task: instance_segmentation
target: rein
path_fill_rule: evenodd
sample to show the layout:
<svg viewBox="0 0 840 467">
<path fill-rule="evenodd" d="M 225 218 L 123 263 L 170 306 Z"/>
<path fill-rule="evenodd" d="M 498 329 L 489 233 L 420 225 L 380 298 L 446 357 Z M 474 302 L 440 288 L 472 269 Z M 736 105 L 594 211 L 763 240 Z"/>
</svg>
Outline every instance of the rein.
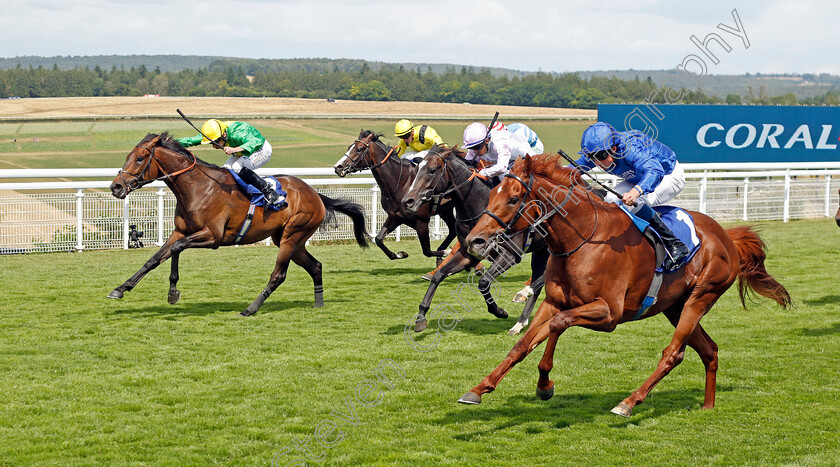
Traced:
<svg viewBox="0 0 840 467">
<path fill-rule="evenodd" d="M 478 177 L 479 179 L 486 180 L 487 178 L 479 174 L 479 172 L 474 169 L 470 168 L 471 175 L 462 182 L 458 183 L 441 193 L 430 195 L 427 199 L 432 201 L 432 212 L 435 211 L 443 198 L 456 191 L 471 182 L 474 178 Z M 443 161 L 444 166 L 444 170 L 440 173 L 439 177 L 434 186 L 437 187 L 439 183 L 443 181 L 443 178 L 446 173 L 447 169 L 452 173 L 452 180 L 455 180 L 455 171 L 449 167 L 447 159 L 439 154 L 435 154 Z M 469 222 L 478 218 L 483 214 L 483 213 L 469 219 L 461 220 L 463 222 Z"/>
<path fill-rule="evenodd" d="M 365 141 L 360 139 L 356 139 L 353 144 L 358 143 L 363 144 L 366 148 L 361 157 L 356 160 L 351 159 L 352 164 L 348 167 L 347 171 L 350 173 L 356 173 L 368 169 L 373 171 L 388 162 L 391 156 L 398 147 L 398 146 L 391 147 L 383 160 L 378 163 L 375 163 L 370 147 L 371 141 Z M 383 197 L 384 200 L 390 200 L 395 196 L 401 183 L 403 169 L 402 168 L 402 163 L 399 161 L 401 165 L 400 169 L 400 173 L 393 192 L 394 194 L 389 197 Z M 370 161 L 374 164 L 367 167 L 361 167 L 360 164 L 366 160 L 369 155 L 370 157 Z"/>
<path fill-rule="evenodd" d="M 169 174 L 165 174 L 153 179 L 143 180 L 142 178 L 151 166 L 152 161 L 155 161 L 160 171 L 164 173 L 164 166 L 162 161 L 155 156 L 154 152 L 157 146 L 152 146 L 151 150 L 148 147 L 139 144 L 134 147 L 146 150 L 149 154 L 149 159 L 139 174 L 137 174 L 120 169 L 118 173 L 119 176 L 129 190 L 129 192 L 134 191 L 148 184 L 161 180 L 165 180 L 176 176 L 191 170 L 195 167 L 197 160 L 196 156 L 192 155 L 192 164 L 188 167 Z M 135 177 L 130 179 L 126 179 L 123 174 Z"/>
<path fill-rule="evenodd" d="M 481 214 L 486 214 L 497 222 L 504 230 L 497 235 L 511 236 L 510 232 L 517 221 L 524 215 L 526 206 L 525 202 L 529 197 L 533 200 L 538 202 L 540 201 L 532 196 L 533 183 L 535 176 L 532 172 L 527 183 L 515 174 L 509 173 L 503 177 L 513 179 L 520 183 L 526 189 L 526 193 L 522 198 L 516 213 L 512 219 L 508 222 L 503 221 L 499 216 L 487 210 Z M 561 211 L 571 198 L 574 191 L 573 187 L 563 187 L 566 191 L 566 195 L 562 202 L 558 203 L 549 203 L 555 206 L 530 224 L 528 228 L 512 233 L 513 237 L 514 236 L 526 230 L 534 230 L 539 225 L 547 221 L 557 213 Z M 557 257 L 567 257 L 576 252 L 593 238 L 598 228 L 598 212 L 597 207 L 589 197 L 590 202 L 595 210 L 595 223 L 592 233 L 586 238 L 576 247 L 570 251 L 561 253 L 556 253 L 546 246 L 551 255 Z"/>
</svg>

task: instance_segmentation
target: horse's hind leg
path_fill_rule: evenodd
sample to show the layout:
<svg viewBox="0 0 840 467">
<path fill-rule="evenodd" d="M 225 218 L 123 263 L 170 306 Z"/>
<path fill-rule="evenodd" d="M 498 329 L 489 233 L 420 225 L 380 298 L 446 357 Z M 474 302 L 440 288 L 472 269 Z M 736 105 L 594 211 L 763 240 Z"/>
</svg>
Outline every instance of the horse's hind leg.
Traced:
<svg viewBox="0 0 840 467">
<path fill-rule="evenodd" d="M 315 258 L 303 247 L 295 251 L 291 259 L 298 265 L 305 269 L 313 279 L 314 285 L 315 302 L 314 307 L 318 308 L 324 306 L 323 295 L 322 272 L 322 264 Z"/>
<path fill-rule="evenodd" d="M 718 349 L 717 345 L 704 330 L 699 322 L 694 331 L 687 339 L 686 344 L 697 352 L 701 359 L 705 367 L 706 374 L 704 404 L 702 408 L 707 409 L 713 408 L 715 403 L 716 381 L 716 374 L 718 367 Z M 664 313 L 671 323 L 676 327 L 679 321 L 679 316 L 681 309 L 672 307 Z"/>
<path fill-rule="evenodd" d="M 520 316 L 516 324 L 508 331 L 508 335 L 515 335 L 520 333 L 522 329 L 528 326 L 529 321 L 531 314 L 544 286 L 544 276 L 540 276 L 537 280 L 533 281 L 531 285 L 533 293 L 527 300 Z"/>
<path fill-rule="evenodd" d="M 700 320 L 716 301 L 720 297 L 719 293 L 710 292 L 698 297 L 689 299 L 683 308 L 676 326 L 675 332 L 669 345 L 663 350 L 661 358 L 654 373 L 647 379 L 643 385 L 636 390 L 627 398 L 610 411 L 621 416 L 629 417 L 634 407 L 643 402 L 655 385 L 683 360 L 685 347 L 698 326 Z M 708 373 L 711 368 L 707 365 L 706 398 L 709 403 L 708 385 L 715 382 L 708 378 Z M 716 355 L 714 361 L 714 368 L 716 374 Z M 712 401 L 714 396 L 712 390 Z"/>
<path fill-rule="evenodd" d="M 284 243 L 279 244 L 279 251 L 275 266 L 268 283 L 266 287 L 245 310 L 239 314 L 243 316 L 249 316 L 255 314 L 269 296 L 273 293 L 275 289 L 285 281 L 287 270 L 295 245 Z"/>
<path fill-rule="evenodd" d="M 374 240 L 376 244 L 386 255 L 391 260 L 408 258 L 408 253 L 404 251 L 400 251 L 396 254 L 387 247 L 384 242 L 385 237 L 402 223 L 397 217 L 389 215 L 384 222 L 382 227 L 376 236 Z"/>
<path fill-rule="evenodd" d="M 469 266 L 478 262 L 473 256 L 464 254 L 463 249 L 460 249 L 451 257 L 438 269 L 434 273 L 431 278 L 429 286 L 423 300 L 419 306 L 419 312 L 415 322 L 415 332 L 421 332 L 426 329 L 427 325 L 426 314 L 430 307 L 432 299 L 437 288 L 441 281 L 450 275 L 461 271 L 465 269 Z"/>
</svg>

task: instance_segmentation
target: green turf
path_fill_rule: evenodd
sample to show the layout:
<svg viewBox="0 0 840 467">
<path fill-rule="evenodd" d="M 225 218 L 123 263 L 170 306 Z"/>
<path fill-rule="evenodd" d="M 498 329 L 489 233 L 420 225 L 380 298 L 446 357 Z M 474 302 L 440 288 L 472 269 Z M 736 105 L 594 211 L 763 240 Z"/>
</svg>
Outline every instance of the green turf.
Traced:
<svg viewBox="0 0 840 467">
<path fill-rule="evenodd" d="M 608 411 L 650 376 L 673 331 L 662 315 L 620 326 L 610 335 L 572 327 L 560 339 L 555 357 L 556 396 L 541 402 L 533 395 L 542 347 L 511 371 L 479 407 L 454 402 L 499 363 L 517 339 L 504 334 L 514 319 L 499 320 L 486 313 L 480 299 L 468 293 L 465 305 L 451 297 L 466 276 L 450 277 L 438 290 L 436 305 L 447 303 L 463 318 L 440 335 L 437 321 L 413 342 L 432 348 L 420 353 L 404 337 L 404 326 L 416 313 L 427 284 L 418 277 L 432 266 L 412 240 L 399 243 L 412 257 L 391 263 L 375 247 L 364 252 L 353 245 L 311 245 L 310 250 L 323 264 L 326 308 L 312 309 L 312 282 L 303 270 L 292 265 L 288 279 L 253 318 L 237 315 L 264 287 L 277 250 L 270 246 L 186 251 L 180 260 L 182 301 L 173 307 L 166 303 L 169 263 L 154 271 L 121 301 L 105 299 L 109 291 L 133 273 L 152 254 L 152 249 L 0 257 L 0 464 L 123 465 L 269 465 L 275 453 L 294 448 L 277 460 L 281 466 L 302 458 L 311 466 L 318 457 L 327 465 L 391 464 L 408 465 L 835 465 L 840 456 L 836 435 L 840 429 L 840 295 L 834 290 L 833 275 L 840 262 L 836 225 L 831 220 L 762 223 L 762 234 L 768 245 L 767 269 L 789 288 L 797 307 L 784 311 L 765 301 L 742 310 L 733 288 L 701 322 L 720 347 L 717 408 L 702 411 L 704 371 L 698 356 L 689 349 L 685 361 L 661 382 L 627 420 Z M 508 300 L 528 274 L 520 265 L 502 281 L 500 300 L 512 314 L 522 309 Z M 391 391 L 373 373 L 384 359 L 392 359 L 406 374 L 386 369 Z M 310 459 L 294 447 L 308 441 Z"/>
</svg>

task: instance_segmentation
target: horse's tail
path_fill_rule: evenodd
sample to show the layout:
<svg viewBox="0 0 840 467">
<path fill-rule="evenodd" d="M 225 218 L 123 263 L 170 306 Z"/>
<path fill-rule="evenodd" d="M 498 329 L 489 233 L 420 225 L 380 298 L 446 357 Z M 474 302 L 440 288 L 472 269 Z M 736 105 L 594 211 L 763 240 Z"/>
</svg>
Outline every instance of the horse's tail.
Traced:
<svg viewBox="0 0 840 467">
<path fill-rule="evenodd" d="M 354 229 L 354 235 L 357 242 L 363 249 L 369 246 L 367 240 L 369 236 L 365 226 L 366 222 L 363 207 L 359 204 L 347 199 L 339 198 L 334 199 L 319 193 L 319 195 L 326 209 L 325 223 L 335 223 L 335 212 L 338 211 L 350 217 L 353 223 Z"/>
<path fill-rule="evenodd" d="M 741 226 L 725 230 L 734 242 L 736 246 L 740 260 L 740 265 L 738 278 L 739 282 L 738 287 L 741 304 L 746 308 L 746 297 L 751 299 L 755 293 L 774 300 L 785 309 L 792 304 L 791 298 L 787 290 L 766 271 L 764 264 L 766 257 L 766 245 L 759 235 L 749 226 Z"/>
</svg>

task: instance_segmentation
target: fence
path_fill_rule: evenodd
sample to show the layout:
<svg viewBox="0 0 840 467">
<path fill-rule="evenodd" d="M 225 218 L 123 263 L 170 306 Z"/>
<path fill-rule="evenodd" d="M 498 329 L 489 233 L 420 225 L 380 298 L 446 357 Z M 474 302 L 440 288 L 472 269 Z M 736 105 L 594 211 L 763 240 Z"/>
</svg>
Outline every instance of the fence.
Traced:
<svg viewBox="0 0 840 467">
<path fill-rule="evenodd" d="M 107 188 L 111 181 L 31 182 L 0 183 L 0 254 L 127 248 L 131 245 L 129 225 L 144 233 L 140 239 L 147 247 L 161 245 L 171 233 L 176 202 L 172 193 L 160 181 L 131 194 L 124 201 L 113 198 Z M 754 165 L 734 164 L 703 165 L 686 163 L 686 188 L 671 204 L 705 213 L 720 221 L 760 221 L 828 217 L 836 210 L 837 203 L 833 196 L 840 186 L 840 163 L 799 163 L 783 168 L 764 165 L 764 170 L 748 170 Z M 326 196 L 352 199 L 366 208 L 368 231 L 374 234 L 381 228 L 386 216 L 380 205 L 379 191 L 368 172 L 345 178 L 303 178 Z M 114 176 L 118 169 L 90 169 L 0 170 L 0 179 L 90 178 Z M 326 226 L 312 237 L 313 242 L 353 239 L 352 223 L 347 217 L 339 215 L 335 226 Z M 313 169 L 261 169 L 262 173 L 285 173 L 302 177 L 320 177 L 332 175 L 332 168 Z M 435 216 L 431 226 L 434 239 L 443 238 L 447 232 L 446 226 Z M 398 240 L 406 236 L 416 237 L 414 230 L 400 228 L 389 236 Z M 615 179 L 603 174 L 599 177 L 612 183 Z"/>
</svg>

